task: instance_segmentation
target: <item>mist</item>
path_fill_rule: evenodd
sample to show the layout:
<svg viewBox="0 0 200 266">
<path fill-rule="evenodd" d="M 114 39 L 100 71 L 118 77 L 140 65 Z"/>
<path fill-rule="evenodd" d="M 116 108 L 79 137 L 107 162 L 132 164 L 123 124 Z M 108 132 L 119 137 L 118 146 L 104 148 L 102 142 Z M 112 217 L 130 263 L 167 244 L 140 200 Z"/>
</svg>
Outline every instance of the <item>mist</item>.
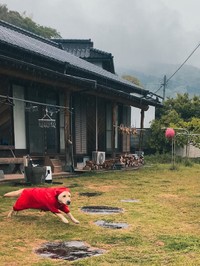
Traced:
<svg viewBox="0 0 200 266">
<path fill-rule="evenodd" d="M 65 0 L 0 0 L 0 3 L 7 5 L 8 9 L 18 11 L 21 15 L 24 11 L 26 15 L 31 17 L 35 22 L 41 25 L 51 27 L 55 29 L 61 34 L 62 38 L 71 39 L 91 39 L 94 43 L 94 47 L 101 50 L 112 53 L 116 69 L 121 68 L 132 68 L 138 70 L 143 70 L 148 68 L 155 64 L 181 64 L 199 43 L 200 18 L 198 12 L 200 8 L 200 3 L 196 0 L 175 0 L 155 0 L 151 1 L 147 0 Z M 200 52 L 198 49 L 187 63 L 194 66 L 200 67 Z"/>
</svg>

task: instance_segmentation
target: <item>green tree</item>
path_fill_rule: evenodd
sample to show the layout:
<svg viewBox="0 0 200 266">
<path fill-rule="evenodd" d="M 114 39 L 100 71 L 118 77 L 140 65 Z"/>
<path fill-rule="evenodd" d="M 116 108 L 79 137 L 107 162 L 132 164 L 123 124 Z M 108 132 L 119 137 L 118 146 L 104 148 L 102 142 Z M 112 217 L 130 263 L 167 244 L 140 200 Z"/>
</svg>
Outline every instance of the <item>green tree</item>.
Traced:
<svg viewBox="0 0 200 266">
<path fill-rule="evenodd" d="M 200 97 L 196 96 L 190 98 L 188 94 L 178 94 L 176 98 L 168 98 L 164 103 L 163 108 L 157 110 L 157 115 L 156 119 L 152 122 L 151 127 L 151 137 L 149 141 L 149 147 L 161 153 L 170 150 L 170 140 L 165 138 L 165 132 L 164 128 L 170 127 L 175 129 L 175 131 L 185 133 L 190 133 L 188 134 L 176 134 L 176 141 L 177 145 L 183 146 L 188 140 L 192 142 L 197 146 L 200 146 L 200 137 L 197 135 L 200 134 Z M 179 128 L 186 130 L 179 130 Z"/>
<path fill-rule="evenodd" d="M 24 14 L 19 14 L 18 12 L 14 11 L 9 11 L 6 5 L 0 5 L 0 19 L 19 27 L 20 27 L 26 30 L 34 33 L 43 37 L 48 38 L 61 38 L 60 33 L 56 32 L 58 31 L 54 29 L 53 28 L 41 26 L 35 23 L 31 18 L 26 15 L 26 12 L 22 13 Z"/>
<path fill-rule="evenodd" d="M 134 85 L 142 86 L 139 80 L 135 77 L 128 75 L 123 75 L 122 78 L 128 81 L 131 81 L 129 82 L 136 84 Z"/>
<path fill-rule="evenodd" d="M 164 104 L 163 108 L 158 110 L 158 118 L 160 118 L 165 112 L 166 114 L 171 110 L 175 110 L 180 116 L 184 121 L 190 121 L 192 117 L 200 117 L 200 97 L 198 96 L 194 96 L 191 98 L 190 98 L 188 93 L 184 93 L 186 94 L 177 94 L 177 97 L 175 98 L 167 98 L 167 99 L 164 103 Z"/>
</svg>

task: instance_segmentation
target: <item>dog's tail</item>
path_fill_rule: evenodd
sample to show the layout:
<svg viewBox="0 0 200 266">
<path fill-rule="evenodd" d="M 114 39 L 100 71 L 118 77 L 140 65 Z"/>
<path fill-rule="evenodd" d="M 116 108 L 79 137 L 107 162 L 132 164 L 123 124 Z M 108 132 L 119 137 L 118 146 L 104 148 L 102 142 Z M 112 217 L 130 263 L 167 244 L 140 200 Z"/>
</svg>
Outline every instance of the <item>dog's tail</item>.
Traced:
<svg viewBox="0 0 200 266">
<path fill-rule="evenodd" d="M 19 197 L 21 194 L 23 190 L 24 189 L 20 189 L 20 190 L 9 192 L 5 194 L 4 193 L 4 197 Z"/>
</svg>

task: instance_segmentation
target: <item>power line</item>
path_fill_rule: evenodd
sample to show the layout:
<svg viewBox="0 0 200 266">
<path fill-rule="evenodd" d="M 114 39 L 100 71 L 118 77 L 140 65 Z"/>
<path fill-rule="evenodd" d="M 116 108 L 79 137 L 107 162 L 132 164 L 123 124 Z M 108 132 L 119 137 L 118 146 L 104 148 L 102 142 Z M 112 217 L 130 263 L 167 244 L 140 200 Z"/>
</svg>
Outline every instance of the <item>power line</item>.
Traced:
<svg viewBox="0 0 200 266">
<path fill-rule="evenodd" d="M 154 92 L 156 94 L 163 86 L 163 84 L 161 84 L 159 88 Z"/>
<path fill-rule="evenodd" d="M 199 47 L 200 46 L 200 42 L 196 47 L 185 60 L 175 72 L 166 80 L 166 82 L 167 84 L 169 80 L 178 72 L 189 59 Z"/>
<path fill-rule="evenodd" d="M 183 66 L 195 52 L 199 47 L 200 46 L 200 42 L 195 48 L 184 61 L 177 69 L 165 82 L 165 85 L 167 85 L 167 84 L 172 78 Z M 164 83 L 160 85 L 160 87 L 153 93 L 157 93 L 164 85 Z"/>
</svg>

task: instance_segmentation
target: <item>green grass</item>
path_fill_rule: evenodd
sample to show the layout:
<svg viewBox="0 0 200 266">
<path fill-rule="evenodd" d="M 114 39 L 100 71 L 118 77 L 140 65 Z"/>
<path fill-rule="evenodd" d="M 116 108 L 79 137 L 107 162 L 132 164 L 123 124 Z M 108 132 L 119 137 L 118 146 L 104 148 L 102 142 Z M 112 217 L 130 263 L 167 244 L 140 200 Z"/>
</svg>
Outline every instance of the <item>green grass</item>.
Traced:
<svg viewBox="0 0 200 266">
<path fill-rule="evenodd" d="M 8 184 L 1 184 L 0 189 L 0 260 L 0 265 L 4 266 L 11 265 L 17 266 L 30 265 L 44 266 L 48 265 L 103 266 L 127 266 L 131 265 L 152 266 L 196 266 L 200 264 L 200 165 L 195 163 L 190 167 L 181 164 L 174 170 L 170 170 L 170 165 L 163 164 L 147 165 L 138 170 L 102 172 L 85 174 L 78 177 L 66 178 L 56 180 L 71 188 L 72 196 L 72 202 L 71 211 L 81 223 L 77 225 L 71 223 L 67 225 L 63 223 L 50 212 L 42 212 L 35 210 L 29 210 L 23 211 L 11 219 L 5 218 L 15 199 L 1 197 L 4 193 L 21 188 Z M 43 243 L 53 241 L 67 241 L 70 240 L 78 240 L 83 241 L 94 247 L 106 250 L 106 254 L 72 262 L 60 260 L 43 259 L 33 252 Z M 102 205 L 123 208 L 123 213 L 107 215 L 83 213 L 79 208 L 90 205 Z M 128 223 L 129 227 L 125 229 L 110 229 L 99 227 L 93 223 L 98 220 Z M 102 192 L 102 194 L 95 197 L 79 196 L 83 192 Z M 139 202 L 132 203 L 120 201 L 124 199 L 138 199 Z"/>
</svg>

